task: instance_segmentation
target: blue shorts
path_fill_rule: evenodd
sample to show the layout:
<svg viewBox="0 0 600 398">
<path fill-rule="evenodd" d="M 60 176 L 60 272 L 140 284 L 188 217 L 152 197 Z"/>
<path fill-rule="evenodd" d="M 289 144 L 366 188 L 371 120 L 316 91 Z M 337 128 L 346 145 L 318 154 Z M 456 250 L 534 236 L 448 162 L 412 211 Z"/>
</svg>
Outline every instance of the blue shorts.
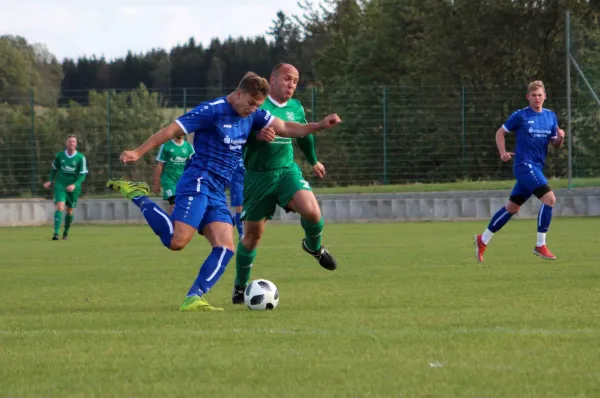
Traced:
<svg viewBox="0 0 600 398">
<path fill-rule="evenodd" d="M 514 166 L 514 174 L 517 181 L 511 193 L 511 197 L 515 196 L 520 197 L 525 200 L 529 199 L 536 189 L 549 184 L 540 167 L 530 164 L 519 164 Z"/>
<path fill-rule="evenodd" d="M 177 194 L 172 215 L 174 221 L 182 222 L 195 228 L 200 232 L 209 224 L 215 222 L 221 222 L 233 225 L 233 221 L 232 216 L 225 199 L 225 195 L 219 181 L 213 181 L 210 173 L 196 173 L 184 172 L 177 185 Z"/>
<path fill-rule="evenodd" d="M 234 173 L 229 185 L 230 193 L 230 203 L 232 207 L 243 206 L 244 175 L 245 170 L 242 168 L 238 168 Z"/>
</svg>

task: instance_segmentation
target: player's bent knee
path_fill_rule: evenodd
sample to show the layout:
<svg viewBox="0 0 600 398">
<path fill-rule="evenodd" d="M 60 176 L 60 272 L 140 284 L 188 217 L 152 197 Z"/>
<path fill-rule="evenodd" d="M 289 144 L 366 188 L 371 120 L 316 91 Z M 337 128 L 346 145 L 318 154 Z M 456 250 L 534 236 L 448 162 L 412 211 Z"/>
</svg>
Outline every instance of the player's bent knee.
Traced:
<svg viewBox="0 0 600 398">
<path fill-rule="evenodd" d="M 177 238 L 174 236 L 171 241 L 169 248 L 170 250 L 174 251 L 178 251 L 182 250 L 186 247 L 189 242 L 189 239 L 181 238 L 177 237 Z"/>
<path fill-rule="evenodd" d="M 556 202 L 556 198 L 554 192 L 551 191 L 542 196 L 540 200 L 545 204 L 545 205 L 553 207 L 554 206 Z"/>
<path fill-rule="evenodd" d="M 255 250 L 257 247 L 260 241 L 261 237 L 256 235 L 249 235 L 246 231 L 242 240 L 242 244 L 246 249 L 251 250 Z"/>
<path fill-rule="evenodd" d="M 511 196 L 511 201 L 510 199 L 506 206 L 506 209 L 509 213 L 514 215 L 515 214 L 519 212 L 522 202 L 521 204 L 517 204 L 519 203 L 513 201 Z"/>
<path fill-rule="evenodd" d="M 552 192 L 552 196 L 554 196 L 551 189 L 549 185 L 545 184 L 536 188 L 533 192 L 533 195 L 537 197 L 537 198 L 541 200 L 547 195 Z"/>
<path fill-rule="evenodd" d="M 56 210 L 60 211 L 64 211 L 65 209 L 65 203 L 63 202 L 58 202 L 60 203 L 56 203 Z"/>
</svg>

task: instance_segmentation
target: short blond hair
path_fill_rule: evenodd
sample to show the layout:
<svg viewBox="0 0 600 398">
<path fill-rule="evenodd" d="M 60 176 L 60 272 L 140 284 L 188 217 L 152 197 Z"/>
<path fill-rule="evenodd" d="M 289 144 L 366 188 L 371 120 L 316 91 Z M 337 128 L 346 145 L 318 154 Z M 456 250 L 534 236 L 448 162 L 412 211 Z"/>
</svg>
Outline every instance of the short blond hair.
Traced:
<svg viewBox="0 0 600 398">
<path fill-rule="evenodd" d="M 529 93 L 536 90 L 540 88 L 545 91 L 545 87 L 543 81 L 539 80 L 537 80 L 530 83 L 529 83 L 527 91 Z"/>
<path fill-rule="evenodd" d="M 77 141 L 77 136 L 74 134 L 69 134 L 66 138 L 65 140 L 67 140 L 71 138 L 75 138 Z"/>
<path fill-rule="evenodd" d="M 249 93 L 253 97 L 259 97 L 265 99 L 268 95 L 270 87 L 268 81 L 257 74 L 253 72 L 247 72 L 242 79 L 239 84 L 237 89 L 244 92 Z"/>
</svg>

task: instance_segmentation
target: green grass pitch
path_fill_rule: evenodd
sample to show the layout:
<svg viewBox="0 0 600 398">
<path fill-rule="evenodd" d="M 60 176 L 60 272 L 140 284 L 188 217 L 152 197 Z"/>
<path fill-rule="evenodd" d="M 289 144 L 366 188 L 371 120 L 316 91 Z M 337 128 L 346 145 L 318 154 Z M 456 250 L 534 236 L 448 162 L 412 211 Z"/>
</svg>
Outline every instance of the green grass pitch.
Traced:
<svg viewBox="0 0 600 398">
<path fill-rule="evenodd" d="M 50 241 L 51 228 L 0 228 L 0 396 L 19 397 L 464 397 L 567 397 L 600 396 L 600 219 L 554 219 L 547 241 L 559 260 L 546 262 L 531 254 L 535 241 L 535 220 L 513 220 L 491 242 L 484 265 L 475 263 L 472 235 L 484 229 L 486 222 L 357 224 L 327 224 L 324 242 L 340 262 L 337 272 L 324 271 L 300 247 L 302 231 L 299 225 L 269 225 L 259 251 L 252 278 L 270 279 L 279 287 L 281 302 L 274 312 L 254 312 L 229 302 L 235 262 L 208 296 L 210 303 L 226 307 L 224 313 L 180 313 L 177 309 L 209 248 L 199 236 L 181 253 L 168 252 L 146 226 L 72 226 L 70 241 Z"/>
</svg>

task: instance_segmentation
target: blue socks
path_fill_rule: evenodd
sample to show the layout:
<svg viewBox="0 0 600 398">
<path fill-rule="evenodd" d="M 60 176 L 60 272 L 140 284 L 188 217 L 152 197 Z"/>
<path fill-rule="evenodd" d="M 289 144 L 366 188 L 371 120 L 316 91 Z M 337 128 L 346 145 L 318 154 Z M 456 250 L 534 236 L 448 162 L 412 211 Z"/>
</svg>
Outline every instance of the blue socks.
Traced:
<svg viewBox="0 0 600 398">
<path fill-rule="evenodd" d="M 132 199 L 133 203 L 139 207 L 144 217 L 156 235 L 158 235 L 165 247 L 169 248 L 173 234 L 173 223 L 171 217 L 147 196 L 140 196 Z"/>
<path fill-rule="evenodd" d="M 488 230 L 495 234 L 498 231 L 511 219 L 512 215 L 506 208 L 507 207 L 503 207 L 496 212 L 490 221 L 488 226 Z"/>
<path fill-rule="evenodd" d="M 546 233 L 549 229 L 550 223 L 551 223 L 553 207 L 543 204 L 542 205 L 538 214 L 538 230 L 537 228 L 538 233 Z"/>
<path fill-rule="evenodd" d="M 202 265 L 199 272 L 198 276 L 189 290 L 187 296 L 195 295 L 200 296 L 207 293 L 216 283 L 224 272 L 228 263 L 233 256 L 234 252 L 224 247 L 214 247 L 210 254 Z"/>
<path fill-rule="evenodd" d="M 235 225 L 237 228 L 240 238 L 242 237 L 244 233 L 244 229 L 243 222 L 241 219 L 241 213 L 236 213 L 235 216 Z"/>
</svg>

